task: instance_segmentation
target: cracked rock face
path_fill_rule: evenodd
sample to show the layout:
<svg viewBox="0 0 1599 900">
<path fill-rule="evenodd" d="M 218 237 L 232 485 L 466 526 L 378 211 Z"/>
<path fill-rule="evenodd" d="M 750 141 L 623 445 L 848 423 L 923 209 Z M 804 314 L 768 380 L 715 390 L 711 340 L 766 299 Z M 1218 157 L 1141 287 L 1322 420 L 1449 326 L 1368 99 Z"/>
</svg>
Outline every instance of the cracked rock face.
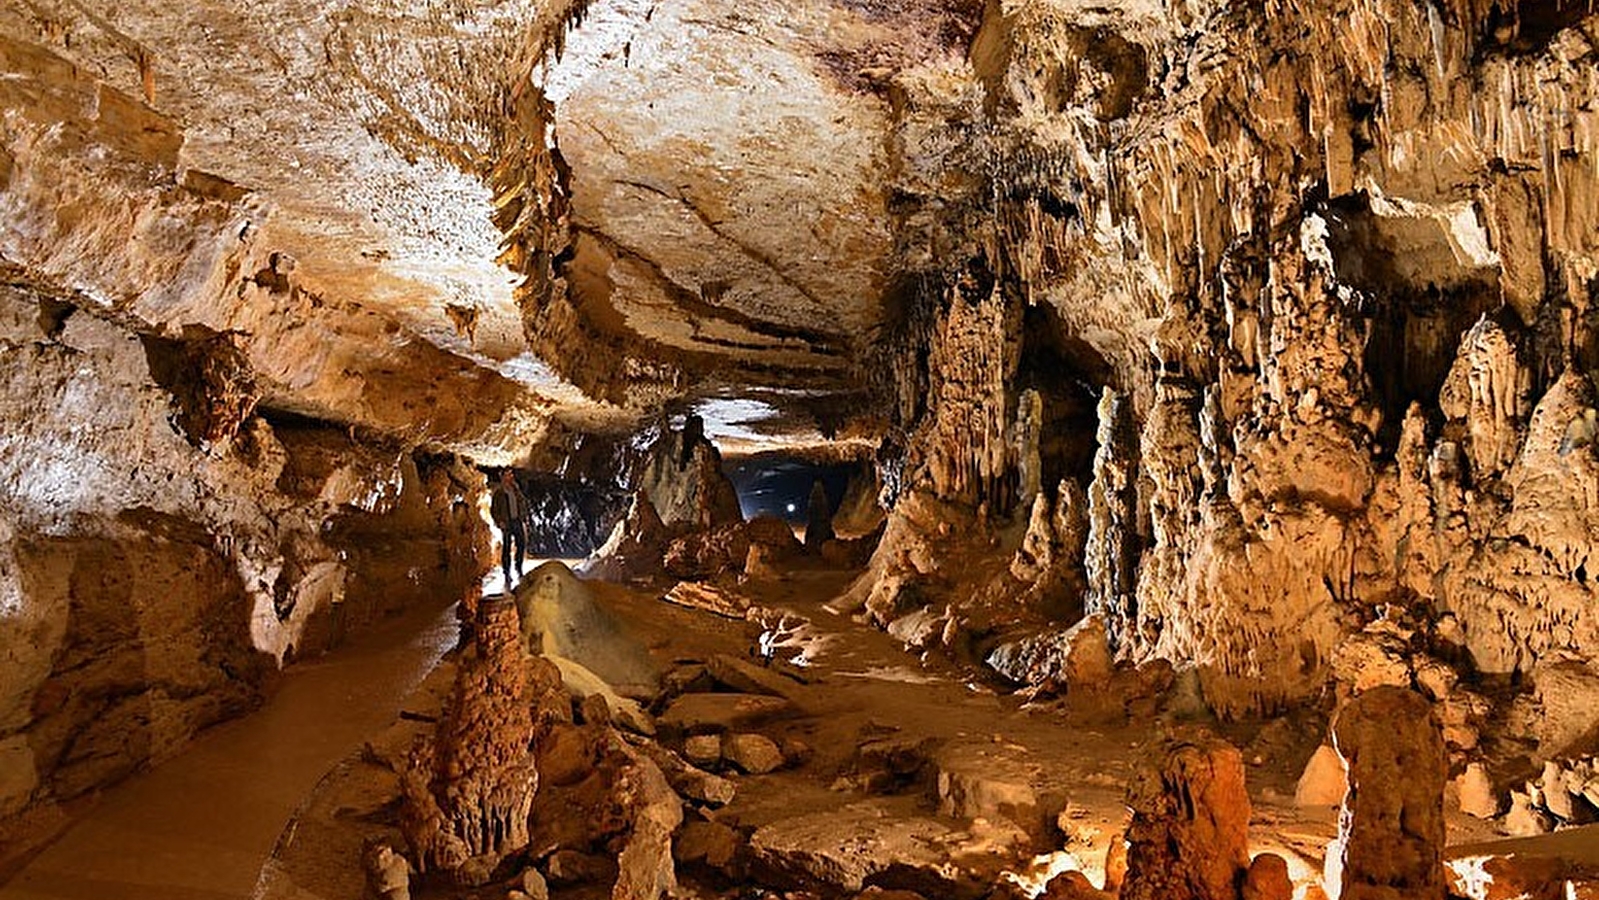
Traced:
<svg viewBox="0 0 1599 900">
<path fill-rule="evenodd" d="M 889 112 L 883 99 L 839 83 L 819 62 L 841 40 L 872 28 L 858 15 L 823 4 L 791 2 L 734 9 L 721 3 L 598 3 L 553 75 L 561 150 L 570 167 L 576 256 L 571 289 L 595 315 L 614 316 L 625 330 L 677 351 L 730 356 L 739 365 L 782 370 L 785 385 L 798 369 L 837 382 L 865 337 L 882 324 L 880 300 L 892 242 L 883 178 Z"/>
</svg>

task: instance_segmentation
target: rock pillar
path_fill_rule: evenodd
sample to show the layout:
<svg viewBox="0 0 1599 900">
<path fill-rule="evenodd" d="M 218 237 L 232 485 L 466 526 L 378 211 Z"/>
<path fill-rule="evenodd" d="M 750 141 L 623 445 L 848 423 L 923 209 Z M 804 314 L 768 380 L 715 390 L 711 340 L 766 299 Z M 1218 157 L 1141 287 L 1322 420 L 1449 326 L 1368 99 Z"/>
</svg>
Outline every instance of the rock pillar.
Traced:
<svg viewBox="0 0 1599 900">
<path fill-rule="evenodd" d="M 1338 835 L 1327 854 L 1327 887 L 1336 900 L 1441 900 L 1445 897 L 1443 792 L 1447 773 L 1447 759 L 1441 728 L 1427 700 L 1409 689 L 1382 685 L 1360 695 L 1340 712 L 1333 733 L 1336 749 L 1345 762 L 1349 786 L 1341 812 Z"/>
<path fill-rule="evenodd" d="M 1128 849 L 1127 872 L 1120 895 L 1121 900 L 1236 900 L 1248 865 L 1247 830 L 1250 812 L 1241 753 L 1225 741 L 1202 731 L 1188 732 L 1163 744 L 1129 787 L 1128 804 L 1134 813 L 1127 832 Z"/>
</svg>

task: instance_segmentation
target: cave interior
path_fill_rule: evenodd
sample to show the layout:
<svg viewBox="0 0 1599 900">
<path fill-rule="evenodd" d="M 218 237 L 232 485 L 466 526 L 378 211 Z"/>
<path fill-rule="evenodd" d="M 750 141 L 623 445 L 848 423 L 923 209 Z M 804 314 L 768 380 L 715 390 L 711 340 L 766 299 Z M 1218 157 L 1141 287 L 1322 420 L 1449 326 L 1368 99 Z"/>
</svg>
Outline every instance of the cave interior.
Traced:
<svg viewBox="0 0 1599 900">
<path fill-rule="evenodd" d="M 684 0 L 0 0 L 0 900 L 91 898 L 787 900 L 1575 900 L 1599 895 L 1599 11 L 1583 0 L 773 0 L 753 5 Z"/>
</svg>

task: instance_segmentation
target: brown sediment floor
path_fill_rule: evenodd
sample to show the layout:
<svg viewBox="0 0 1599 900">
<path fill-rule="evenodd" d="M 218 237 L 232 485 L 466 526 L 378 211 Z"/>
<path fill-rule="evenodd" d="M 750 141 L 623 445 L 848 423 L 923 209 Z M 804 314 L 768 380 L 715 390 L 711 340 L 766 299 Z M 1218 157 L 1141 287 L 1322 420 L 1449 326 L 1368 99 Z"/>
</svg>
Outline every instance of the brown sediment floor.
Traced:
<svg viewBox="0 0 1599 900">
<path fill-rule="evenodd" d="M 778 642 L 780 657 L 803 650 L 807 662 L 790 695 L 798 714 L 760 729 L 773 738 L 803 741 L 812 751 L 806 764 L 767 775 L 738 777 L 738 797 L 710 815 L 745 835 L 765 828 L 773 844 L 793 844 L 796 865 L 853 866 L 850 854 L 923 854 L 928 844 L 989 871 L 1022 873 L 1041 851 L 1068 851 L 1054 863 L 1082 869 L 1099 881 L 1107 847 L 1125 825 L 1124 787 L 1145 746 L 1185 721 L 1173 714 L 1099 723 L 1074 722 L 1055 705 L 1028 706 L 974 670 L 908 654 L 894 638 L 823 607 L 846 586 L 850 573 L 800 568 L 772 580 L 739 588 L 761 611 L 742 621 L 662 602 L 668 584 L 645 588 L 593 582 L 596 598 L 633 628 L 663 668 L 703 661 L 722 653 L 749 659 L 763 643 Z M 280 846 L 263 883 L 263 900 L 354 899 L 363 890 L 359 856 L 363 838 L 393 837 L 395 774 L 386 766 L 435 713 L 452 674 L 447 664 L 407 703 L 414 716 L 397 722 L 322 783 Z M 1320 736 L 1321 723 L 1311 717 L 1268 738 L 1260 722 L 1222 728 L 1245 752 L 1254 809 L 1252 850 L 1284 854 L 1297 881 L 1312 880 L 1322 867 L 1322 851 L 1336 829 L 1336 808 L 1300 809 L 1293 804 L 1293 784 Z M 886 789 L 864 783 L 860 747 L 882 741 L 921 757 L 921 771 L 911 782 Z M 472 892 L 452 887 L 449 896 L 504 896 L 504 884 Z M 434 895 L 417 885 L 417 896 Z"/>
<path fill-rule="evenodd" d="M 206 732 L 174 758 L 107 791 L 60 838 L 21 868 L 0 890 L 3 900 L 218 900 L 253 897 L 260 872 L 285 825 L 327 771 L 359 745 L 362 738 L 393 720 L 403 699 L 456 641 L 458 631 L 453 607 L 419 608 L 379 625 L 325 658 L 297 663 L 262 710 Z"/>
<path fill-rule="evenodd" d="M 1107 846 L 1123 828 L 1123 789 L 1145 746 L 1182 721 L 1172 714 L 1099 724 L 1074 722 L 1054 705 L 1027 706 L 976 671 L 906 653 L 894 638 L 823 607 L 846 586 L 850 573 L 804 568 L 741 589 L 763 612 L 746 622 L 661 602 L 665 589 L 593 583 L 598 599 L 632 627 L 663 669 L 724 654 L 747 658 L 775 640 L 780 658 L 802 650 L 806 660 L 792 694 L 799 713 L 768 728 L 772 736 L 803 741 L 812 751 L 804 766 L 761 776 L 739 776 L 739 795 L 715 819 L 744 833 L 770 827 L 775 841 L 806 841 L 804 818 L 821 816 L 838 825 L 835 847 L 825 837 L 799 853 L 845 853 L 849 829 L 889 821 L 913 821 L 938 830 L 942 850 L 1020 873 L 1039 850 L 1064 851 L 1097 882 Z M 114 790 L 0 892 L 0 900 L 67 898 L 191 900 L 255 897 L 265 900 L 355 900 L 362 893 L 361 841 L 389 832 L 396 775 L 382 764 L 424 728 L 448 686 L 453 665 L 434 666 L 457 638 L 454 613 L 434 610 L 395 620 L 334 656 L 297 666 L 262 711 L 206 734 L 176 759 Z M 1320 733 L 1313 718 L 1268 739 L 1261 722 L 1223 728 L 1245 751 L 1254 810 L 1252 849 L 1287 856 L 1297 881 L 1312 878 L 1335 827 L 1335 810 L 1295 808 L 1292 785 Z M 916 782 L 886 791 L 863 783 L 860 746 L 872 741 L 896 744 L 924 757 Z M 1490 836 L 1486 825 L 1458 819 L 1454 843 Z M 874 841 L 919 840 L 913 833 L 877 830 Z M 1039 832 L 1059 839 L 1041 848 Z M 883 844 L 866 852 L 896 852 Z"/>
</svg>

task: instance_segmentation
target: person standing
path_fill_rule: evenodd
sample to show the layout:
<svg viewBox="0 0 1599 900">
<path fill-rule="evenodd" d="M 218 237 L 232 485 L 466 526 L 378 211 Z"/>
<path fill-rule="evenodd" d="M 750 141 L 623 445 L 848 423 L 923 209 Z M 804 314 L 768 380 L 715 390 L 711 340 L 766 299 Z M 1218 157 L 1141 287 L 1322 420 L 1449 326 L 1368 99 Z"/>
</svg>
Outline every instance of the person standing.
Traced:
<svg viewBox="0 0 1599 900">
<path fill-rule="evenodd" d="M 526 547 L 527 536 L 525 523 L 530 511 L 528 500 L 518 486 L 513 469 L 507 467 L 501 471 L 499 481 L 492 492 L 490 510 L 495 525 L 501 530 L 501 559 L 505 580 L 505 592 L 510 593 L 515 584 L 512 577 L 512 545 L 514 541 L 515 573 L 518 580 L 521 576 Z"/>
</svg>

